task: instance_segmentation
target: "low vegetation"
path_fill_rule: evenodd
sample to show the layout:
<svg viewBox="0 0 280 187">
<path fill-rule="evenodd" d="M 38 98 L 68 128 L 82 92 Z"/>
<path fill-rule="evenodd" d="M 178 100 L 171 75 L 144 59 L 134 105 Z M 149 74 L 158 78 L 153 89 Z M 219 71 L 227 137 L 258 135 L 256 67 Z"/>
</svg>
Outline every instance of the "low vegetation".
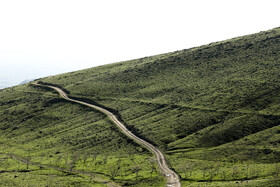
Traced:
<svg viewBox="0 0 280 187">
<path fill-rule="evenodd" d="M 190 49 L 139 59 L 102 66 L 40 79 L 41 82 L 58 85 L 68 92 L 70 96 L 96 103 L 109 109 L 118 115 L 130 130 L 140 137 L 159 147 L 166 155 L 170 166 L 180 175 L 183 186 L 279 186 L 280 162 L 280 91 L 280 68 L 279 64 L 280 54 L 280 27 L 272 30 Z M 164 186 L 164 179 L 157 169 L 151 153 L 125 136 L 100 112 L 60 99 L 56 93 L 47 89 L 26 84 L 0 91 L 0 151 L 1 155 L 0 176 L 2 185 L 18 185 L 25 180 L 30 182 L 36 179 L 49 186 L 48 181 L 53 181 L 50 185 L 103 186 L 105 180 L 123 186 Z M 29 161 L 29 169 L 26 162 L 19 161 L 18 157 Z M 42 166 L 32 165 L 39 162 Z"/>
</svg>

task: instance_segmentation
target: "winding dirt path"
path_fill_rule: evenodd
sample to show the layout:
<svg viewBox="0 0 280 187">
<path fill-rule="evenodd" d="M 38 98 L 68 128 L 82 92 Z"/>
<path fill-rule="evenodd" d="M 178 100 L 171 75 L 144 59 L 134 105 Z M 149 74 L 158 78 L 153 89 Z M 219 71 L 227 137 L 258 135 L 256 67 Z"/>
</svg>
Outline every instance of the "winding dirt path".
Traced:
<svg viewBox="0 0 280 187">
<path fill-rule="evenodd" d="M 51 88 L 55 90 L 65 99 L 69 101 L 77 103 L 93 108 L 102 112 L 106 114 L 122 131 L 125 134 L 150 150 L 156 157 L 157 163 L 160 170 L 164 175 L 167 181 L 167 186 L 170 187 L 181 187 L 181 184 L 178 176 L 174 171 L 169 168 L 164 155 L 163 154 L 158 148 L 149 143 L 133 134 L 132 132 L 128 130 L 122 122 L 120 122 L 114 114 L 107 110 L 98 106 L 81 101 L 69 98 L 65 92 L 59 88 L 57 87 L 46 85 L 42 85 L 36 82 L 35 81 L 34 85 L 41 86 L 45 86 Z"/>
</svg>

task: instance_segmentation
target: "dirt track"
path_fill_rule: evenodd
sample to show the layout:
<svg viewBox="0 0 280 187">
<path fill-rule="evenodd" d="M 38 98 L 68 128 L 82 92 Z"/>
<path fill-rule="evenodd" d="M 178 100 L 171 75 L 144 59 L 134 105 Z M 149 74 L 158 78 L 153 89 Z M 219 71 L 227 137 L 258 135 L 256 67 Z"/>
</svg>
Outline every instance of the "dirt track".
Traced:
<svg viewBox="0 0 280 187">
<path fill-rule="evenodd" d="M 127 129 L 123 123 L 119 121 L 115 115 L 109 111 L 105 109 L 95 105 L 69 98 L 65 92 L 59 88 L 57 87 L 45 85 L 41 85 L 37 83 L 33 83 L 35 84 L 33 85 L 46 86 L 55 90 L 65 99 L 69 101 L 77 103 L 93 108 L 102 112 L 106 114 L 123 132 L 125 134 L 147 148 L 152 152 L 155 154 L 158 166 L 161 171 L 164 175 L 167 181 L 167 186 L 170 187 L 181 187 L 181 184 L 178 175 L 168 167 L 166 160 L 163 154 L 158 148 L 134 135 L 132 132 Z"/>
</svg>

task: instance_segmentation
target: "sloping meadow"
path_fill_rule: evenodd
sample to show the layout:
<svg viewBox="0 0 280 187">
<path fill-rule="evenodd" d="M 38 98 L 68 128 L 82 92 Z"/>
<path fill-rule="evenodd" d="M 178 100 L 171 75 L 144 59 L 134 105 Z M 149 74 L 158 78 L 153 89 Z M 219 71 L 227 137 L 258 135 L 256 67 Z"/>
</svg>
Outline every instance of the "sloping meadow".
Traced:
<svg viewBox="0 0 280 187">
<path fill-rule="evenodd" d="M 115 125 L 107 119 L 105 115 L 92 109 L 68 102 L 59 98 L 57 94 L 43 88 L 37 87 L 30 85 L 24 85 L 1 90 L 0 94 L 0 118 L 1 138 L 0 142 L 2 159 L 0 169 L 1 173 L 0 178 L 3 186 L 38 185 L 74 186 L 78 185 L 95 186 L 106 186 L 101 181 L 109 181 L 113 180 L 117 183 L 130 185 L 135 184 L 144 184 L 159 185 L 165 181 L 159 173 L 155 172 L 156 164 L 151 160 L 152 155 L 149 152 L 121 133 Z M 134 167 L 139 167 L 137 179 Z M 144 181 L 139 182 L 140 178 Z M 153 170 L 152 175 L 149 173 Z"/>
<path fill-rule="evenodd" d="M 210 158 L 236 163 L 240 160 L 232 146 L 233 143 L 254 134 L 261 133 L 266 134 L 265 129 L 278 128 L 280 117 L 279 90 L 280 86 L 279 77 L 280 68 L 279 57 L 280 28 L 272 30 L 190 49 L 118 63 L 61 75 L 41 80 L 60 85 L 70 91 L 70 95 L 78 97 L 85 97 L 111 109 L 116 110 L 121 118 L 134 133 L 165 150 L 170 156 L 177 155 L 174 167 L 179 172 L 179 166 L 194 158 L 190 153 L 200 150 L 202 155 L 210 149 L 214 148 L 226 150 L 221 157 Z M 278 147 L 279 141 L 278 130 L 271 134 L 273 140 L 269 142 L 265 139 L 258 139 L 262 146 L 257 146 L 244 144 L 243 148 L 248 147 L 250 151 L 239 152 L 243 160 L 254 163 L 279 163 L 279 151 Z M 207 155 L 201 159 L 208 159 Z M 242 175 L 239 179 L 246 178 Z"/>
<path fill-rule="evenodd" d="M 231 186 L 245 180 L 247 185 L 277 185 L 279 181 L 280 167 L 279 163 L 280 153 L 279 147 L 280 139 L 280 94 L 279 90 L 280 86 L 280 28 L 272 30 L 190 49 L 97 67 L 40 79 L 41 82 L 59 85 L 68 91 L 70 96 L 103 106 L 115 113 L 133 133 L 159 147 L 165 152 L 169 163 L 181 177 L 184 185 L 206 184 Z M 82 153 L 98 153 L 102 159 L 105 152 L 116 155 L 129 155 L 124 157 L 136 158 L 142 167 L 142 184 L 158 185 L 162 179 L 157 175 L 148 178 L 150 169 L 141 159 L 148 160 L 151 156 L 148 152 L 127 138 L 102 114 L 87 108 L 58 99 L 58 95 L 42 88 L 36 88 L 32 86 L 15 87 L 12 93 L 9 89 L 1 91 L 1 116 L 6 117 L 1 124 L 6 140 L 2 140 L 3 144 L 9 140 L 11 150 L 19 148 L 18 144 L 22 141 L 26 145 L 39 145 L 44 147 L 42 154 L 55 156 L 61 153 L 65 155 L 78 151 Z M 114 178 L 121 184 L 133 185 L 140 184 L 139 180 L 132 178 L 133 171 L 128 168 L 137 165 L 132 160 L 130 164 L 125 161 L 123 173 Z M 101 166 L 95 171 L 109 175 L 109 169 Z M 23 118 L 12 117 L 16 115 Z M 23 146 L 22 149 L 29 150 Z"/>
</svg>

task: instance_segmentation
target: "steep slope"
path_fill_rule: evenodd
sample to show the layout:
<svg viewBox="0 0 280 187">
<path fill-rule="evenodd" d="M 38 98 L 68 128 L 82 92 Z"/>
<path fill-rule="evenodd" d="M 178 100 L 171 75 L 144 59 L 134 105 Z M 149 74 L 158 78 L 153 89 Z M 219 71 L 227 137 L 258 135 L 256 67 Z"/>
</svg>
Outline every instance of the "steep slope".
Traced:
<svg viewBox="0 0 280 187">
<path fill-rule="evenodd" d="M 187 50 L 161 55 L 89 69 L 53 77 L 45 81 L 58 84 L 70 91 L 72 96 L 84 97 L 92 99 L 99 103 L 122 112 L 128 112 L 131 119 L 136 119 L 132 115 L 141 111 L 141 108 L 134 108 L 143 106 L 146 115 L 151 115 L 144 117 L 141 112 L 139 116 L 146 119 L 153 118 L 159 126 L 172 125 L 174 136 L 180 134 L 180 138 L 209 126 L 216 124 L 221 126 L 229 121 L 233 130 L 242 121 L 244 130 L 228 140 L 215 140 L 214 145 L 227 142 L 277 125 L 279 121 L 279 89 L 280 85 L 279 76 L 280 69 L 279 56 L 280 28 L 269 31 L 225 41 Z M 146 126 L 142 120 L 137 120 L 141 129 Z M 129 119 L 125 119 L 125 113 L 122 118 L 129 124 Z M 229 126 L 221 131 L 230 130 Z M 162 115 L 157 117 L 158 112 Z M 160 129 L 166 131 L 166 128 Z"/>
<path fill-rule="evenodd" d="M 280 136 L 280 91 L 280 65 L 279 61 L 280 53 L 280 27 L 268 31 L 194 48 L 150 57 L 112 64 L 40 79 L 39 81 L 58 85 L 67 90 L 70 96 L 96 103 L 110 109 L 122 119 L 128 128 L 140 137 L 161 148 L 166 154 L 169 163 L 181 176 L 184 185 L 191 185 L 204 184 L 210 181 L 215 181 L 214 185 L 235 185 L 237 181 L 248 180 L 248 185 L 254 185 L 274 186 L 279 184 L 280 152 L 279 148 Z M 48 115 L 47 131 L 53 128 L 53 132 L 58 132 L 56 125 L 61 123 L 64 129 L 66 125 L 62 123 L 61 116 L 65 115 L 65 123 L 71 121 L 75 126 L 56 135 L 58 140 L 64 138 L 72 144 L 68 143 L 72 151 L 76 149 L 99 151 L 102 156 L 103 145 L 105 152 L 112 149 L 106 142 L 112 142 L 112 147 L 131 147 L 131 151 L 135 157 L 147 158 L 151 156 L 147 151 L 132 143 L 124 136 L 99 114 L 88 110 L 80 106 L 66 114 L 61 111 L 75 107 L 60 100 L 51 92 L 30 86 L 15 87 L 12 95 L 7 95 L 12 89 L 1 90 L 1 111 L 5 119 L 0 125 L 4 129 L 2 137 L 6 138 L 15 137 L 10 142 L 14 148 L 22 136 L 33 135 L 27 130 L 21 131 L 16 126 L 23 126 L 27 129 L 24 120 L 13 121 L 13 115 L 25 116 L 29 120 L 37 119 L 39 114 Z M 148 169 L 142 169 L 142 186 L 148 180 L 156 187 L 163 179 L 157 176 L 148 179 L 147 175 Z M 141 185 L 140 181 L 125 178 L 126 171 L 120 177 L 116 177 L 119 184 Z M 83 120 L 87 112 L 92 118 L 100 120 L 92 123 L 101 125 L 98 131 L 89 123 Z M 18 106 L 24 105 L 31 98 L 38 98 L 27 108 L 17 111 Z M 39 120 L 37 130 L 41 129 L 44 124 L 44 116 Z M 91 135 L 101 133 L 108 134 L 96 139 Z M 73 138 L 69 138 L 68 131 L 75 131 Z M 108 169 L 104 169 L 105 165 L 98 172 L 109 173 Z M 126 152 L 125 148 L 120 151 L 116 148 L 116 156 L 120 152 Z M 46 142 L 50 136 L 43 136 Z M 38 114 L 33 112 L 38 107 Z M 89 131 L 86 127 L 93 128 Z M 141 166 L 144 168 L 144 160 Z M 1 143 L 6 144 L 7 140 Z M 120 144 L 124 146 L 115 146 Z"/>
<path fill-rule="evenodd" d="M 117 110 L 130 129 L 147 140 L 167 151 L 185 150 L 201 148 L 205 149 L 227 144 L 248 136 L 274 127 L 278 127 L 280 118 L 279 91 L 279 77 L 280 67 L 279 63 L 280 39 L 280 28 L 272 30 L 190 49 L 161 55 L 108 65 L 57 76 L 42 81 L 58 84 L 67 89 L 72 96 L 89 98 L 107 107 Z M 279 162 L 279 151 L 278 146 L 279 138 L 275 133 L 273 141 L 264 143 L 263 147 L 254 146 L 245 152 L 243 157 L 250 161 L 255 161 L 264 163 Z M 228 146 L 227 156 L 231 162 L 239 159 L 234 157 L 232 147 Z M 175 168 L 179 169 L 179 163 L 177 158 Z"/>
<path fill-rule="evenodd" d="M 203 107 L 211 109 L 243 110 L 260 111 L 264 105 L 258 106 L 256 102 L 268 93 L 273 95 L 276 92 L 279 85 L 278 75 L 279 71 L 279 28 L 274 30 L 221 42 L 215 43 L 197 48 L 146 58 L 104 66 L 54 77 L 49 80 L 49 82 L 57 83 L 66 88 L 73 94 L 82 94 L 91 96 L 116 98 L 121 99 L 134 99 L 143 101 L 182 105 L 184 106 Z"/>
</svg>

